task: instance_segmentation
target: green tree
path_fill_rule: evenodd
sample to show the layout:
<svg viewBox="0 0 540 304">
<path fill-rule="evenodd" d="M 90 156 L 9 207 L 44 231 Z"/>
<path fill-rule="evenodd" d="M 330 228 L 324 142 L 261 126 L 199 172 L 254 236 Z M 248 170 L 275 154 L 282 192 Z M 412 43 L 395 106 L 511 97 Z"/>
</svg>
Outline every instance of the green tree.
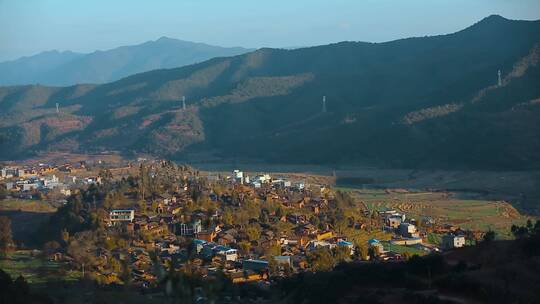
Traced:
<svg viewBox="0 0 540 304">
<path fill-rule="evenodd" d="M 334 249 L 334 257 L 335 261 L 339 263 L 343 262 L 350 261 L 351 253 L 350 249 L 347 247 L 341 246 L 339 246 Z"/>
<path fill-rule="evenodd" d="M 246 229 L 246 233 L 250 241 L 258 240 L 260 238 L 261 232 L 260 226 L 257 224 L 250 224 Z"/>
<path fill-rule="evenodd" d="M 279 244 L 275 244 L 270 246 L 265 250 L 265 255 L 269 258 L 276 256 L 282 255 L 281 254 L 281 247 Z"/>
<path fill-rule="evenodd" d="M 222 220 L 225 225 L 229 225 L 233 224 L 233 220 L 234 218 L 232 210 L 230 208 L 226 208 L 223 213 L 221 217 Z"/>
<path fill-rule="evenodd" d="M 131 284 L 131 266 L 128 260 L 127 259 L 123 261 L 122 262 L 122 272 L 120 278 L 124 284 L 124 286 L 129 287 Z"/>
<path fill-rule="evenodd" d="M 322 249 L 317 249 L 307 254 L 307 259 L 309 264 L 312 271 L 328 271 L 332 270 L 335 264 L 335 261 L 333 256 L 329 249 L 321 248 Z"/>
<path fill-rule="evenodd" d="M 11 222 L 9 218 L 4 216 L 0 216 L 0 253 L 5 255 L 8 251 L 12 249 L 14 245 L 12 237 Z"/>
<path fill-rule="evenodd" d="M 264 224 L 267 224 L 269 222 L 268 211 L 264 209 L 261 209 L 260 215 L 259 217 L 259 221 Z"/>
<path fill-rule="evenodd" d="M 490 230 L 484 234 L 483 238 L 483 242 L 488 243 L 490 243 L 494 241 L 496 236 L 496 233 L 494 231 Z"/>
<path fill-rule="evenodd" d="M 283 215 L 283 211 L 281 207 L 278 207 L 275 212 L 276 217 L 281 218 Z"/>
<path fill-rule="evenodd" d="M 0 185 L 0 199 L 5 199 L 9 193 L 6 188 L 5 185 L 1 184 Z"/>
<path fill-rule="evenodd" d="M 238 248 L 243 255 L 244 253 L 244 255 L 249 253 L 251 246 L 249 242 L 245 241 L 242 241 L 238 243 Z"/>
<path fill-rule="evenodd" d="M 139 200 L 138 203 L 138 209 L 139 213 L 144 215 L 145 213 L 146 215 L 146 208 L 147 210 L 146 202 L 142 200 Z"/>
<path fill-rule="evenodd" d="M 367 245 L 361 244 L 357 244 L 356 249 L 356 251 L 355 251 L 358 257 L 363 260 L 368 260 L 369 254 L 369 249 Z"/>
</svg>

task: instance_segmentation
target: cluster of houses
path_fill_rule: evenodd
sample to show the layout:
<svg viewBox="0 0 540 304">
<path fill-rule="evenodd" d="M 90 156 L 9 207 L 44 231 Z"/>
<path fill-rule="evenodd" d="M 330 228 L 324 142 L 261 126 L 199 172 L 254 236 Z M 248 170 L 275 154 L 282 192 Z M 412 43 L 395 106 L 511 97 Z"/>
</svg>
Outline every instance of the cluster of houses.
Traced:
<svg viewBox="0 0 540 304">
<path fill-rule="evenodd" d="M 157 252 L 162 262 L 195 254 L 194 263 L 202 273 L 211 274 L 220 268 L 234 282 L 258 281 L 267 279 L 270 267 L 275 264 L 280 271 L 302 271 L 308 268 L 307 253 L 320 248 L 347 248 L 350 255 L 354 255 L 355 247 L 345 236 L 336 235 L 328 225 L 325 230 L 310 224 L 303 212 L 293 212 L 303 208 L 311 213 L 318 213 L 325 208 L 329 208 L 328 200 L 320 196 L 305 192 L 304 182 L 294 183 L 283 178 L 273 179 L 267 173 L 250 178 L 237 169 L 231 177 L 225 178 L 231 188 L 239 191 L 242 196 L 253 196 L 278 199 L 288 214 L 269 214 L 269 222 L 287 222 L 294 225 L 295 229 L 277 234 L 267 225 L 261 225 L 260 236 L 255 240 L 249 238 L 245 230 L 231 224 L 225 225 L 219 220 L 223 209 L 219 208 L 212 214 L 200 210 L 188 211 L 184 207 L 192 202 L 187 184 L 174 194 L 163 194 L 157 202 L 147 202 L 147 207 L 152 206 L 150 212 L 140 212 L 139 207 L 111 210 L 107 222 L 108 229 L 149 236 L 132 242 L 124 257 L 130 260 L 133 279 L 142 286 L 147 286 L 155 280 L 149 260 L 149 252 Z M 208 198 L 218 206 L 235 204 L 228 195 L 218 196 L 211 191 L 207 191 Z M 277 194 L 277 189 L 286 189 L 295 195 L 286 198 Z M 279 247 L 279 252 L 269 255 L 266 249 Z M 192 249 L 185 245 L 190 242 L 194 245 Z M 249 249 L 242 248 L 242 244 L 249 244 Z"/>
<path fill-rule="evenodd" d="M 26 167 L 11 166 L 3 167 L 0 171 L 0 182 L 11 195 L 15 197 L 26 198 L 32 198 L 32 193 L 38 192 L 47 193 L 52 190 L 58 190 L 59 193 L 67 197 L 72 194 L 71 190 L 82 185 L 95 184 L 101 183 L 101 178 L 98 176 L 86 176 L 86 170 L 85 163 L 82 162 L 75 165 L 70 164 L 66 164 L 59 166 L 54 166 L 46 164 L 41 164 L 34 166 L 24 166 Z"/>
<path fill-rule="evenodd" d="M 105 224 L 110 230 L 141 236 L 133 239 L 127 248 L 117 248 L 111 251 L 101 248 L 95 252 L 96 258 L 114 257 L 130 263 L 131 274 L 135 284 L 149 286 L 156 281 L 156 274 L 150 257 L 154 252 L 164 264 L 170 264 L 175 259 L 182 260 L 189 256 L 200 273 L 211 275 L 223 271 L 233 282 L 264 281 L 269 278 L 270 270 L 282 273 L 308 270 L 308 256 L 310 252 L 323 248 L 334 250 L 342 248 L 352 256 L 358 249 L 346 236 L 339 234 L 328 222 L 316 226 L 309 222 L 308 214 L 315 215 L 330 208 L 332 199 L 308 189 L 303 181 L 291 181 L 286 178 L 273 178 L 267 174 L 249 176 L 236 169 L 232 175 L 216 181 L 226 184 L 229 189 L 239 194 L 234 200 L 229 192 L 218 195 L 209 188 L 202 191 L 216 207 L 214 211 L 187 209 L 193 202 L 188 183 L 183 184 L 173 193 L 164 193 L 156 200 L 147 203 L 143 211 L 139 205 L 111 210 Z M 240 201 L 249 196 L 265 201 L 278 201 L 285 211 L 268 214 L 265 223 L 256 218 L 249 219 L 249 223 L 256 223 L 261 230 L 257 238 L 249 237 L 245 229 L 233 224 L 223 224 L 222 217 L 225 206 L 240 206 Z M 379 213 L 385 230 L 396 235 L 389 243 L 397 245 L 416 246 L 427 251 L 439 250 L 435 246 L 423 243 L 423 237 L 417 228 L 417 222 L 394 210 L 387 210 Z M 377 251 L 381 260 L 401 259 L 400 255 L 384 248 L 381 242 L 372 238 L 366 244 Z M 458 230 L 443 236 L 442 245 L 445 249 L 464 246 L 465 240 Z M 55 187 L 62 183 L 53 175 L 42 179 L 40 187 Z M 281 222 L 293 228 L 278 233 L 270 227 Z M 99 274 L 109 279 L 118 275 L 103 267 Z M 86 177 L 84 183 L 100 183 L 99 179 Z M 353 223 L 354 228 L 360 230 L 365 228 L 365 223 Z"/>
<path fill-rule="evenodd" d="M 27 175 L 26 177 L 22 177 L 18 179 L 11 181 L 7 181 L 4 183 L 6 190 L 13 194 L 18 194 L 23 195 L 26 193 L 33 191 L 41 191 L 46 192 L 54 189 L 58 189 L 60 193 L 66 196 L 71 195 L 70 184 L 60 180 L 56 175 L 52 175 L 44 176 L 40 177 L 35 175 Z"/>
<path fill-rule="evenodd" d="M 395 233 L 395 237 L 389 243 L 399 245 L 411 245 L 429 252 L 436 251 L 440 251 L 440 249 L 433 245 L 424 243 L 425 234 L 421 235 L 417 228 L 415 219 L 407 219 L 406 215 L 395 210 L 385 210 L 380 213 L 385 223 L 384 230 Z M 456 227 L 455 228 L 442 231 L 443 234 L 440 246 L 444 249 L 460 248 L 465 246 L 465 233 Z M 424 217 L 423 222 L 430 224 L 434 224 L 431 218 Z"/>
<path fill-rule="evenodd" d="M 229 178 L 235 183 L 237 183 L 251 186 L 255 188 L 261 188 L 265 184 L 272 184 L 273 187 L 288 188 L 294 188 L 298 190 L 303 190 L 305 187 L 305 182 L 297 182 L 293 184 L 292 182 L 283 177 L 273 178 L 268 174 L 261 174 L 250 177 L 249 175 L 245 175 L 243 171 L 237 169 L 232 172 L 232 174 Z"/>
</svg>

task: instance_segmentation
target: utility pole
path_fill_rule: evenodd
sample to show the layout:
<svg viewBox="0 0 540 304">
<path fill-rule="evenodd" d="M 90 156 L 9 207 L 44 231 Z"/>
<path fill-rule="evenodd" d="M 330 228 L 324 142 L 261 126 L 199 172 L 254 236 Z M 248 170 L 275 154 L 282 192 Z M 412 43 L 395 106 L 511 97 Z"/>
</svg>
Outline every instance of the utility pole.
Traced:
<svg viewBox="0 0 540 304">
<path fill-rule="evenodd" d="M 185 96 L 182 96 L 182 109 L 185 110 L 186 110 L 186 105 L 185 100 L 186 100 Z"/>
<path fill-rule="evenodd" d="M 56 113 L 59 114 L 59 103 L 56 103 Z"/>
<path fill-rule="evenodd" d="M 502 70 L 498 70 L 498 85 L 499 87 L 502 86 L 501 71 Z"/>
<path fill-rule="evenodd" d="M 326 113 L 327 112 L 326 103 L 326 96 L 323 96 L 322 105 L 322 113 Z"/>
</svg>

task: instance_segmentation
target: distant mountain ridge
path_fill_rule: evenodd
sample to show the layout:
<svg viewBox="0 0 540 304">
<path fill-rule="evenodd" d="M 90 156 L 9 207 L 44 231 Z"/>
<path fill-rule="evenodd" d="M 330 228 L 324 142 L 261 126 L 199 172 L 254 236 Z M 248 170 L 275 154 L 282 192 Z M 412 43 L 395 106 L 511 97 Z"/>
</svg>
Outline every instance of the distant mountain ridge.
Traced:
<svg viewBox="0 0 540 304">
<path fill-rule="evenodd" d="M 515 21 L 496 16 L 492 16 L 454 34 L 404 39 L 383 43 L 348 42 L 291 50 L 265 48 L 238 56 L 218 58 L 180 68 L 149 71 L 101 85 L 80 85 L 68 87 L 20 86 L 0 88 L 0 158 L 21 157 L 39 151 L 56 150 L 80 152 L 114 150 L 126 153 L 141 152 L 177 159 L 252 159 L 276 162 L 321 164 L 350 163 L 390 167 L 431 168 L 540 169 L 540 84 L 540 21 Z M 497 70 L 502 70 L 502 85 L 497 84 Z M 326 112 L 322 104 L 322 96 L 326 96 Z M 182 96 L 186 96 L 186 110 L 182 105 Z M 54 113 L 58 101 L 61 114 Z"/>
<path fill-rule="evenodd" d="M 46 51 L 33 56 L 23 57 L 13 61 L 0 62 L 0 85 L 16 85 L 35 84 L 59 86 L 71 85 L 83 83 L 104 83 L 117 80 L 130 75 L 156 69 L 180 67 L 204 61 L 216 57 L 222 57 L 239 55 L 252 50 L 239 47 L 228 48 L 186 41 L 166 37 L 162 37 L 154 41 L 149 41 L 138 45 L 124 46 L 108 50 L 84 54 L 67 51 L 62 52 L 56 51 Z"/>
</svg>

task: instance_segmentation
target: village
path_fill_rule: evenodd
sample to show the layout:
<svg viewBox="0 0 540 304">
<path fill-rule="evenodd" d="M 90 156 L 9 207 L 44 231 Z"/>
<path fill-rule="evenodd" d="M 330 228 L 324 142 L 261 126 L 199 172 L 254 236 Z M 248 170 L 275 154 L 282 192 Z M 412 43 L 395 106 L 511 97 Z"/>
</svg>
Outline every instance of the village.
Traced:
<svg viewBox="0 0 540 304">
<path fill-rule="evenodd" d="M 429 217 L 411 218 L 405 213 L 394 210 L 370 210 L 343 192 L 333 190 L 329 185 L 308 183 L 304 179 L 263 173 L 247 173 L 237 169 L 230 173 L 200 172 L 190 167 L 159 160 L 151 161 L 140 160 L 124 165 L 124 170 L 105 165 L 96 170 L 99 163 L 90 165 L 84 163 L 55 165 L 11 166 L 2 168 L 0 184 L 4 189 L 4 197 L 24 199 L 42 199 L 50 197 L 59 202 L 60 208 L 69 208 L 82 193 L 82 204 L 88 204 L 86 214 L 95 213 L 91 233 L 81 229 L 70 232 L 62 227 L 62 241 L 55 241 L 52 235 L 41 250 L 47 259 L 64 262 L 102 284 L 128 284 L 145 289 L 154 288 L 167 270 L 188 269 L 205 277 L 226 277 L 233 283 L 256 282 L 265 286 L 275 279 L 301 272 L 330 270 L 340 262 L 371 263 L 402 261 L 410 257 L 462 247 L 471 241 L 471 232 L 443 223 L 437 223 Z M 91 200 L 87 198 L 90 191 L 104 191 L 100 208 L 96 207 L 96 193 Z M 440 242 L 435 244 L 428 242 L 428 231 L 440 235 Z"/>
</svg>

